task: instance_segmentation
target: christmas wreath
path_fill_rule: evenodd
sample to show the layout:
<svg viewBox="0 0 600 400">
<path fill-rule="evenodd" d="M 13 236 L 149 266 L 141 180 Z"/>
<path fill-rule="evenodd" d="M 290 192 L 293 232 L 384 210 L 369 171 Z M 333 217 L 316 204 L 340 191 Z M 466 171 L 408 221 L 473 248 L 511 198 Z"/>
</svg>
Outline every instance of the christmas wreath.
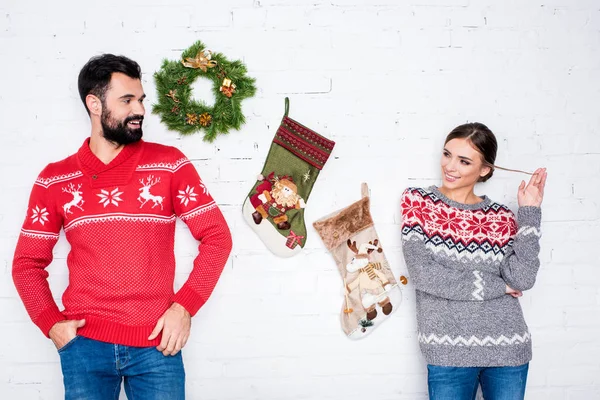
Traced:
<svg viewBox="0 0 600 400">
<path fill-rule="evenodd" d="M 253 96 L 256 90 L 253 78 L 246 76 L 247 70 L 244 64 L 239 60 L 229 61 L 224 55 L 207 50 L 202 42 L 198 41 L 182 53 L 182 59 L 177 61 L 164 60 L 161 69 L 154 74 L 158 98 L 157 103 L 153 105 L 153 112 L 159 115 L 168 128 L 187 135 L 204 129 L 204 141 L 213 142 L 219 134 L 226 134 L 232 129 L 238 130 L 246 121 L 241 109 L 242 100 Z M 213 83 L 213 90 L 215 101 L 213 106 L 208 106 L 204 102 L 191 99 L 191 84 L 199 77 L 210 79 Z"/>
</svg>

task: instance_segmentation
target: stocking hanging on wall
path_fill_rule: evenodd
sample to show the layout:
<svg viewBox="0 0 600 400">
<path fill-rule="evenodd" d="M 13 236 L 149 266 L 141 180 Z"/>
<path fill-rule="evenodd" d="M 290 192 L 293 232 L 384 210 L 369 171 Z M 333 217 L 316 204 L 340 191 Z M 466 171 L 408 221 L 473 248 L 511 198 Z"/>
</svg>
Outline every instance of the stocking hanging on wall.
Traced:
<svg viewBox="0 0 600 400">
<path fill-rule="evenodd" d="M 285 98 L 285 114 L 274 138 L 261 173 L 245 200 L 242 211 L 245 220 L 272 252 L 280 257 L 290 257 L 298 253 L 305 246 L 307 235 L 304 219 L 304 210 L 314 184 L 330 155 L 335 143 L 288 117 L 289 107 L 289 99 Z"/>
<path fill-rule="evenodd" d="M 332 255 L 340 272 L 342 279 L 344 298 L 340 317 L 343 330 L 350 339 L 358 339 L 367 335 L 398 309 L 402 300 L 402 294 L 399 286 L 391 271 L 375 228 L 370 212 L 370 203 L 367 184 L 362 183 L 362 199 L 317 221 L 313 225 L 321 237 L 326 247 Z M 405 277 L 402 282 L 406 282 Z"/>
</svg>

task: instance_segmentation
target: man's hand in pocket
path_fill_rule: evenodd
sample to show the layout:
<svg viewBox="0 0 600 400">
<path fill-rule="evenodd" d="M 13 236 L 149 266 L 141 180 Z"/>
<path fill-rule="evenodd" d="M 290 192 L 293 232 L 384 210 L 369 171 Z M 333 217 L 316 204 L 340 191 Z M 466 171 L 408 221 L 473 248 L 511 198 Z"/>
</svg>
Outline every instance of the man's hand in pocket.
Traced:
<svg viewBox="0 0 600 400">
<path fill-rule="evenodd" d="M 49 336 L 58 350 L 66 345 L 70 341 L 75 338 L 77 334 L 77 330 L 85 325 L 85 320 L 84 319 L 80 320 L 66 320 L 58 322 L 53 325 L 49 332 Z"/>
</svg>

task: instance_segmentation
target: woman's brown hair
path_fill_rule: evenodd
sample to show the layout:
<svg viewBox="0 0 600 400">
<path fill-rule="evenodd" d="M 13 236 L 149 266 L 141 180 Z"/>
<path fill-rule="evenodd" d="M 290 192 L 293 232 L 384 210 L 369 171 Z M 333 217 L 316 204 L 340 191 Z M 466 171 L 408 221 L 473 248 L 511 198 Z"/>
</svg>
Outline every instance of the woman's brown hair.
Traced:
<svg viewBox="0 0 600 400">
<path fill-rule="evenodd" d="M 497 141 L 494 134 L 486 125 L 476 122 L 459 125 L 451 131 L 446 138 L 444 145 L 445 144 L 454 139 L 467 139 L 471 144 L 482 156 L 483 165 L 490 167 L 490 172 L 484 176 L 480 177 L 478 182 L 484 182 L 493 176 L 494 168 L 494 164 L 497 152 Z"/>
</svg>

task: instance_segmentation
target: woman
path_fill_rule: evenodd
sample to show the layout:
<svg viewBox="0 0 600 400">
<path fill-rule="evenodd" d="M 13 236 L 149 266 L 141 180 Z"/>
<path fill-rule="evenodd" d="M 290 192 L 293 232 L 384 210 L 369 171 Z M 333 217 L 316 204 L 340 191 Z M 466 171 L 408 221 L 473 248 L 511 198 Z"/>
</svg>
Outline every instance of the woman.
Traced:
<svg viewBox="0 0 600 400">
<path fill-rule="evenodd" d="M 539 266 L 538 260 L 542 198 L 547 174 L 544 167 L 537 169 L 527 185 L 522 180 L 517 195 L 519 207 L 517 219 L 508 208 L 474 192 L 475 183 L 487 181 L 494 173 L 497 143 L 493 134 L 484 124 L 470 123 L 456 127 L 447 137 L 441 159 L 442 187 L 408 188 L 402 197 L 402 233 L 404 258 L 416 289 L 418 334 L 421 350 L 428 364 L 428 382 L 430 399 L 472 400 L 480 383 L 486 400 L 523 399 L 531 351 L 531 337 L 518 300 L 522 293 L 533 286 Z"/>
</svg>

